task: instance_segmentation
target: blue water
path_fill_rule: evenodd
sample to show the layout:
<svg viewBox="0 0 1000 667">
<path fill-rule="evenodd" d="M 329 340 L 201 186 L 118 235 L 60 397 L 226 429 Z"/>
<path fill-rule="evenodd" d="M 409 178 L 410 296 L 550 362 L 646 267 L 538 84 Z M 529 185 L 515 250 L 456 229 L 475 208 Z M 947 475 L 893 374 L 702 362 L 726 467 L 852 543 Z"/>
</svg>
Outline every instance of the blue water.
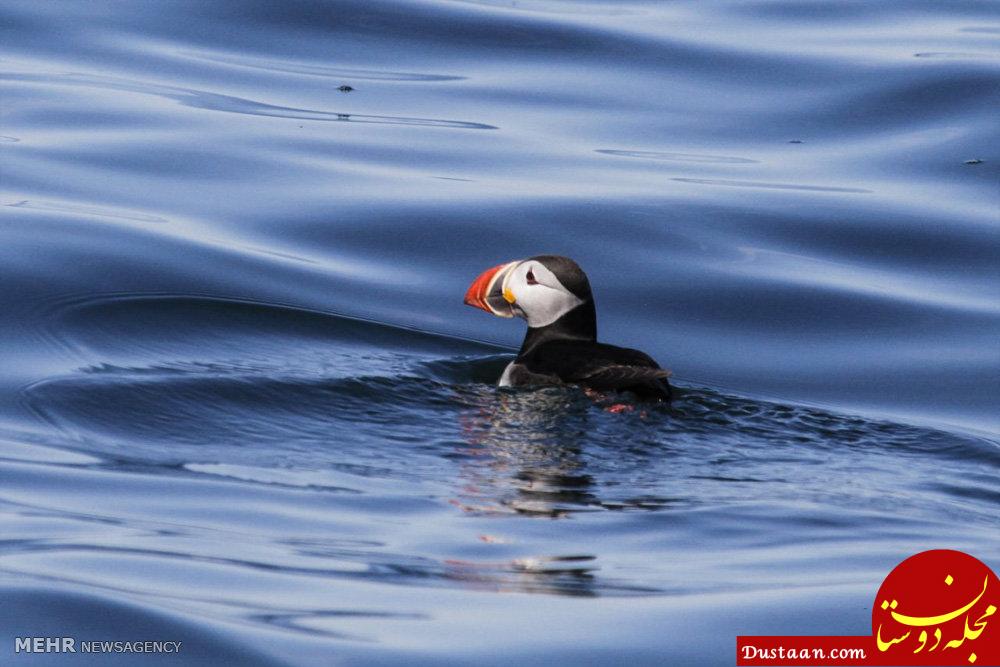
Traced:
<svg viewBox="0 0 1000 667">
<path fill-rule="evenodd" d="M 13 655 L 13 636 L 184 642 L 181 655 L 143 656 L 142 664 L 392 665 L 733 664 L 736 634 L 865 634 L 877 585 L 895 563 L 924 548 L 955 547 L 1000 567 L 1000 11 L 994 2 L 483 0 L 48 2 L 4 0 L 0 19 L 0 664 L 106 664 L 110 658 Z M 498 391 L 493 384 L 524 333 L 521 322 L 496 319 L 462 305 L 465 288 L 485 267 L 544 252 L 572 256 L 590 273 L 603 341 L 642 348 L 674 372 L 678 401 L 616 414 L 576 390 Z"/>
</svg>

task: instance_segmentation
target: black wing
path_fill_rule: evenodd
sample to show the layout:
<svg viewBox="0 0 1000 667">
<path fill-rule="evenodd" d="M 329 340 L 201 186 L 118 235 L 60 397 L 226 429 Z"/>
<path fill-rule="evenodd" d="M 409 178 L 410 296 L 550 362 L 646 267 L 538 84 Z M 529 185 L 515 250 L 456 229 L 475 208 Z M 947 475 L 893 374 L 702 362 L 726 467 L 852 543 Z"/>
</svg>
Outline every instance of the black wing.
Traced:
<svg viewBox="0 0 1000 667">
<path fill-rule="evenodd" d="M 534 373 L 558 376 L 563 382 L 579 384 L 600 390 L 630 390 L 642 396 L 669 399 L 672 394 L 667 379 L 671 372 L 661 368 L 649 355 L 637 350 L 584 341 L 552 341 L 540 345 L 518 360 Z"/>
</svg>

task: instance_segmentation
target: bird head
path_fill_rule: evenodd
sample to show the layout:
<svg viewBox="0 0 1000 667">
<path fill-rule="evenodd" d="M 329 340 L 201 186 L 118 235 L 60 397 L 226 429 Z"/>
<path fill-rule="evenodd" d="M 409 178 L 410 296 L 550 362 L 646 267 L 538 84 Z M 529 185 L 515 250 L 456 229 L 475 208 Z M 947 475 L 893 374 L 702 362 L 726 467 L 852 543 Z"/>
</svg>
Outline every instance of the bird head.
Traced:
<svg viewBox="0 0 1000 667">
<path fill-rule="evenodd" d="M 574 261 L 565 257 L 553 255 L 542 255 L 527 259 L 509 262 L 486 270 L 475 279 L 467 291 L 464 302 L 498 316 L 508 318 L 516 316 L 525 319 L 531 328 L 541 328 L 553 323 L 575 308 L 593 300 L 588 278 Z"/>
</svg>

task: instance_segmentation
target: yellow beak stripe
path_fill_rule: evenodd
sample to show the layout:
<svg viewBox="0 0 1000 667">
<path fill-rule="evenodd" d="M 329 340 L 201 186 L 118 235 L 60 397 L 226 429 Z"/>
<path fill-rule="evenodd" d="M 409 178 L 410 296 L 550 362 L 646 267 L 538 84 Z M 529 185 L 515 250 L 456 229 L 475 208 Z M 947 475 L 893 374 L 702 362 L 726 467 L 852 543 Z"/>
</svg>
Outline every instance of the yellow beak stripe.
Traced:
<svg viewBox="0 0 1000 667">
<path fill-rule="evenodd" d="M 508 303 L 513 304 L 515 303 L 516 299 L 509 287 L 505 287 L 503 291 L 503 297 Z"/>
</svg>

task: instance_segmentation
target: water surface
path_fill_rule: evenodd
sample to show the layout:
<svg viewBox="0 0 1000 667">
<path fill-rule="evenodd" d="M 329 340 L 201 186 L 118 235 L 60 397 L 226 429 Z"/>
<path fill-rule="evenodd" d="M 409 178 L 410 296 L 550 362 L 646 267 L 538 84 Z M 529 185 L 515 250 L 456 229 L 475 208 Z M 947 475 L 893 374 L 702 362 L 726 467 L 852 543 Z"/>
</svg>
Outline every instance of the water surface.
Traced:
<svg viewBox="0 0 1000 667">
<path fill-rule="evenodd" d="M 150 664 L 733 664 L 736 634 L 864 634 L 877 585 L 893 565 L 917 550 L 945 547 L 967 550 L 997 569 L 1000 492 L 1000 182 L 1000 11 L 987 2 L 591 2 L 587 1 L 168 2 L 5 2 L 0 11 L 0 573 L 0 656 L 17 664 L 64 664 L 66 656 L 12 656 L 15 635 L 184 641 L 182 656 L 144 656 Z M 510 392 L 492 386 L 524 330 L 461 305 L 467 283 L 489 265 L 545 252 L 570 255 L 586 269 L 595 288 L 602 339 L 644 349 L 675 372 L 678 401 L 620 412 L 573 389 Z"/>
</svg>

